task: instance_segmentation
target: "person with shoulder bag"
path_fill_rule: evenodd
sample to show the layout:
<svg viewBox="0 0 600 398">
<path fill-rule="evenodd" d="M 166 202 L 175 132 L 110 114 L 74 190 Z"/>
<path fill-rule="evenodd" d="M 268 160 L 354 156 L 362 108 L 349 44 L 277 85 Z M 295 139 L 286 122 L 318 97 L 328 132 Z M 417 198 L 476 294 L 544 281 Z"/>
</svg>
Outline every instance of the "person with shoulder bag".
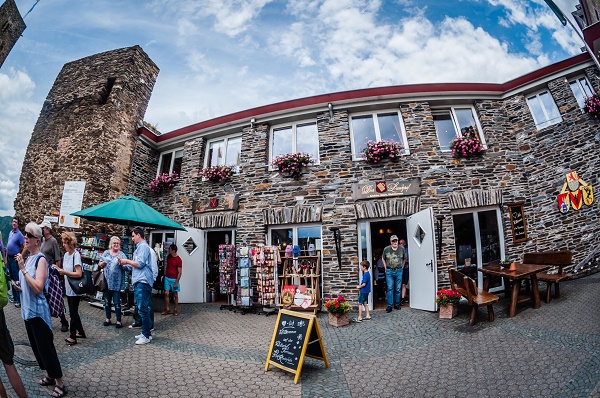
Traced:
<svg viewBox="0 0 600 398">
<path fill-rule="evenodd" d="M 116 319 L 116 328 L 122 328 L 122 321 L 121 298 L 120 293 L 124 288 L 124 270 L 119 261 L 120 258 L 125 260 L 125 255 L 121 250 L 121 239 L 116 236 L 111 236 L 109 243 L 109 249 L 104 251 L 102 255 L 101 260 L 98 264 L 103 271 L 108 289 L 103 293 L 104 297 L 104 306 L 106 319 L 103 324 L 105 327 L 111 325 L 112 305 L 114 304 Z"/>
<path fill-rule="evenodd" d="M 60 275 L 64 275 L 68 278 L 81 278 L 83 274 L 81 257 L 79 252 L 75 248 L 77 241 L 75 235 L 71 232 L 63 232 L 61 236 L 63 245 L 65 252 L 61 269 L 53 265 L 53 268 L 57 269 Z M 77 338 L 84 338 L 86 337 L 78 310 L 81 296 L 75 293 L 69 283 L 65 283 L 65 289 L 69 308 L 70 320 L 70 336 L 64 340 L 70 346 L 77 344 Z"/>
<path fill-rule="evenodd" d="M 49 304 L 44 295 L 44 289 L 48 282 L 48 268 L 46 260 L 40 250 L 40 243 L 42 235 L 41 229 L 35 222 L 30 222 L 25 228 L 25 248 L 29 251 L 30 255 L 25 262 L 21 254 L 15 255 L 19 271 L 19 284 L 15 287 L 21 290 L 21 314 L 25 322 L 26 330 L 32 350 L 40 368 L 45 369 L 46 373 L 44 377 L 37 382 L 42 386 L 55 386 L 51 397 L 63 397 L 68 393 L 63 380 L 63 374 L 54 344 Z"/>
</svg>

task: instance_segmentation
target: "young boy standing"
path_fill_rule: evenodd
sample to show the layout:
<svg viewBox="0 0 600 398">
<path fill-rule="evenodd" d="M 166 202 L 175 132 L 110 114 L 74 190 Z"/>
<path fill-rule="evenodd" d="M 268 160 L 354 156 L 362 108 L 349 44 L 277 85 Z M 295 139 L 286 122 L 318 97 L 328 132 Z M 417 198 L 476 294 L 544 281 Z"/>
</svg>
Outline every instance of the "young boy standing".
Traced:
<svg viewBox="0 0 600 398">
<path fill-rule="evenodd" d="M 371 290 L 370 281 L 370 275 L 369 271 L 370 265 L 369 261 L 365 260 L 360 263 L 361 269 L 363 272 L 363 278 L 361 284 L 356 286 L 359 291 L 359 296 L 358 300 L 359 306 L 358 305 L 359 313 L 358 317 L 355 322 L 362 322 L 363 318 L 362 319 L 363 305 L 365 310 L 366 316 L 363 320 L 369 320 L 371 319 L 368 306 L 368 297 Z"/>
</svg>

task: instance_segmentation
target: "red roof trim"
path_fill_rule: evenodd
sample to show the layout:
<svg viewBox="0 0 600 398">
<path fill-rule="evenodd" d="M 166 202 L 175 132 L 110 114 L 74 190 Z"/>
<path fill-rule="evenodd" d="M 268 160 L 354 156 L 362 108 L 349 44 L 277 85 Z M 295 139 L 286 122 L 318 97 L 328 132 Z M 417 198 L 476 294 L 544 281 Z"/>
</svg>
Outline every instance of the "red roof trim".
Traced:
<svg viewBox="0 0 600 398">
<path fill-rule="evenodd" d="M 364 98 L 379 97 L 408 94 L 469 92 L 494 92 L 500 95 L 536 80 L 590 60 L 589 54 L 585 53 L 567 59 L 542 68 L 504 83 L 447 83 L 413 84 L 361 89 L 320 95 L 291 100 L 254 108 L 222 116 L 185 127 L 157 136 L 144 127 L 137 131 L 155 142 L 160 142 L 179 137 L 197 131 L 220 125 L 243 120 L 262 115 L 285 110 L 306 107 L 324 103 L 354 100 Z"/>
</svg>

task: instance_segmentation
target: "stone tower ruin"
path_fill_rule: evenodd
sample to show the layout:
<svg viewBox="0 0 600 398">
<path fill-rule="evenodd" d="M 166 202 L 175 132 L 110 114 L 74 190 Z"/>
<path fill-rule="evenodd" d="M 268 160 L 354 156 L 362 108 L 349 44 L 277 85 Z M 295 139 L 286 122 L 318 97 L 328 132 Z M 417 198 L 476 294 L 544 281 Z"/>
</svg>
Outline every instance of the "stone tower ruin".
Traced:
<svg viewBox="0 0 600 398">
<path fill-rule="evenodd" d="M 0 67 L 2 66 L 5 60 L 25 29 L 26 26 L 19 12 L 14 0 L 6 0 L 0 7 Z"/>
<path fill-rule="evenodd" d="M 143 119 L 159 70 L 139 45 L 101 53 L 65 64 L 55 81 L 44 103 L 27 149 L 21 172 L 19 190 L 14 205 L 15 211 L 25 223 L 31 220 L 40 223 L 44 215 L 58 215 L 65 181 L 87 181 L 82 206 L 85 208 L 126 194 L 137 137 L 137 126 Z"/>
</svg>

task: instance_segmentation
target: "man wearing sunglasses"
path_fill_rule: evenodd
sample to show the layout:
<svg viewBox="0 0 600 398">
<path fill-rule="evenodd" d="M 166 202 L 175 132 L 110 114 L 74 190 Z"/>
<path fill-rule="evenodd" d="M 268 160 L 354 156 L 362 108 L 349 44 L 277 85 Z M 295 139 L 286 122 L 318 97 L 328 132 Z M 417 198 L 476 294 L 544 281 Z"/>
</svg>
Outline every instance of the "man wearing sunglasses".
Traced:
<svg viewBox="0 0 600 398">
<path fill-rule="evenodd" d="M 19 219 L 16 215 L 12 220 L 12 229 L 9 235 L 7 246 L 7 259 L 11 280 L 17 282 L 19 279 L 19 268 L 17 260 L 15 258 L 16 255 L 21 253 L 25 240 L 23 235 L 19 229 Z M 20 308 L 20 292 L 16 291 L 16 289 L 12 289 L 12 294 L 15 305 L 15 307 Z"/>
</svg>

